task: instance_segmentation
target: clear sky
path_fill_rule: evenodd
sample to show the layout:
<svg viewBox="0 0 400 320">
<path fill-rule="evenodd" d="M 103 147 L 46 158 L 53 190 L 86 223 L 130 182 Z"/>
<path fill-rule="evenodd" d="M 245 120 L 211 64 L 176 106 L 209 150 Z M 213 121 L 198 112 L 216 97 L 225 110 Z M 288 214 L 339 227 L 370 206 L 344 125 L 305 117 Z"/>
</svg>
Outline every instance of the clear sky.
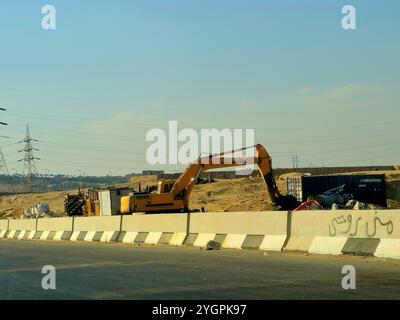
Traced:
<svg viewBox="0 0 400 320">
<path fill-rule="evenodd" d="M 57 0 L 41 1 L 5 0 L 0 3 L 0 105 L 9 110 L 0 114 L 0 120 L 10 124 L 0 128 L 0 134 L 11 138 L 0 138 L 0 142 L 11 172 L 21 172 L 19 148 L 15 143 L 24 137 L 26 123 L 30 125 L 32 136 L 39 140 L 37 156 L 42 159 L 36 164 L 40 172 L 79 174 L 124 174 L 145 169 L 157 169 L 146 164 L 145 152 L 149 144 L 145 140 L 146 132 L 153 128 L 165 128 L 170 120 L 177 120 L 180 128 L 252 128 L 256 130 L 256 142 L 264 144 L 270 150 L 275 167 L 291 167 L 292 154 L 299 155 L 300 166 L 370 165 L 400 163 L 400 40 L 400 2 L 371 0 L 322 1 L 214 0 Z M 47 32 L 41 28 L 41 9 L 44 4 L 53 4 L 57 11 L 57 30 Z M 341 7 L 348 3 L 357 9 L 357 30 L 348 31 L 341 28 Z M 167 171 L 181 170 L 180 166 L 164 166 Z"/>
</svg>

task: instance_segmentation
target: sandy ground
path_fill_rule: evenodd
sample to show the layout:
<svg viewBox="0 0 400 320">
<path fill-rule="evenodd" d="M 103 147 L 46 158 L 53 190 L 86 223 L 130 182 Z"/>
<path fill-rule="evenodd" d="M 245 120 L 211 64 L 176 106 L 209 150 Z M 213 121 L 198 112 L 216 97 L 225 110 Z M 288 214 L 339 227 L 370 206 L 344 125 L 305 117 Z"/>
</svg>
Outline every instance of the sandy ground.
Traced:
<svg viewBox="0 0 400 320">
<path fill-rule="evenodd" d="M 271 203 L 264 184 L 261 178 L 251 178 L 246 177 L 234 179 L 222 179 L 210 184 L 196 185 L 190 198 L 191 202 L 191 209 L 199 209 L 203 207 L 207 211 L 261 211 L 274 209 Z M 49 204 L 52 211 L 59 213 L 63 212 L 64 208 L 64 196 L 68 193 L 75 194 L 77 190 L 56 192 L 42 194 L 22 195 L 4 196 L 0 197 L 0 217 L 14 217 L 18 218 L 22 215 L 24 208 L 40 202 Z M 385 173 L 387 181 L 388 208 L 400 208 L 400 171 L 385 171 L 364 172 L 365 173 Z M 144 188 L 148 185 L 156 185 L 156 178 L 149 176 L 141 178 L 137 177 L 129 183 L 137 189 L 139 181 L 141 182 L 141 187 Z M 280 191 L 286 195 L 286 178 L 300 175 L 296 173 L 280 175 L 277 179 L 277 184 Z"/>
</svg>

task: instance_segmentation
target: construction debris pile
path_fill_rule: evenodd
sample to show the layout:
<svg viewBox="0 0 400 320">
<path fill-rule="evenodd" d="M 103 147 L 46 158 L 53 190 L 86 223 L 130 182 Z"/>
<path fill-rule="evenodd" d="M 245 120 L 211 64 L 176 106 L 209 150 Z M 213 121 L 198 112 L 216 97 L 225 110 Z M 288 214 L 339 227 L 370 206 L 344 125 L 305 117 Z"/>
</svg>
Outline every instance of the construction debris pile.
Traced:
<svg viewBox="0 0 400 320">
<path fill-rule="evenodd" d="M 292 179 L 288 179 L 287 184 L 289 193 L 296 197 L 299 201 L 303 201 L 301 205 L 295 209 L 295 211 L 306 210 L 313 210 L 330 209 L 334 210 L 347 209 L 363 210 L 370 209 L 384 209 L 388 208 L 387 185 L 384 174 L 356 174 L 354 175 L 303 176 Z"/>
<path fill-rule="evenodd" d="M 57 214 L 51 211 L 50 208 L 49 204 L 45 203 L 39 203 L 24 209 L 24 213 L 21 217 L 21 219 L 27 219 L 42 218 L 46 218 L 63 216 L 63 214 Z"/>
<path fill-rule="evenodd" d="M 293 211 L 310 210 L 324 210 L 328 209 L 335 210 L 347 209 L 362 210 L 368 210 L 385 209 L 385 207 L 373 204 L 365 203 L 356 199 L 348 199 L 348 195 L 344 194 L 344 190 L 345 184 L 335 188 L 327 191 L 319 195 L 311 195 L 307 197 L 307 201 L 302 203 L 299 207 Z"/>
</svg>

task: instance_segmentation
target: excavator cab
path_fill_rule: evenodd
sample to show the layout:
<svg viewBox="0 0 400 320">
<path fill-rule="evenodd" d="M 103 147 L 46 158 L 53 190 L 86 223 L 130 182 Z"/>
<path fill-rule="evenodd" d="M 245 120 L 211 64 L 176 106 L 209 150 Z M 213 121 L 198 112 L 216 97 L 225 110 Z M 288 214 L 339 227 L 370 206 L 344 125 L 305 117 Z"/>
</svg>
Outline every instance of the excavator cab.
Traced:
<svg viewBox="0 0 400 320">
<path fill-rule="evenodd" d="M 158 182 L 158 186 L 157 193 L 159 194 L 166 193 L 170 193 L 175 183 L 175 180 L 161 180 Z"/>
</svg>

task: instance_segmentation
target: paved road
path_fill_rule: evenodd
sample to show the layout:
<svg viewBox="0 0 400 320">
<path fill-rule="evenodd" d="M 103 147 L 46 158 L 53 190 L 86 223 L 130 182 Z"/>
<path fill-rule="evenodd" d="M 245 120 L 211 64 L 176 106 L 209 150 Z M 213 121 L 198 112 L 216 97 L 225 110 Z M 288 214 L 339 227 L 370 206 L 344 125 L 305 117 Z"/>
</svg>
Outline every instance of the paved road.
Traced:
<svg viewBox="0 0 400 320">
<path fill-rule="evenodd" d="M 55 242 L 40 242 L 0 240 L 0 299 L 339 299 L 400 298 L 400 261 L 346 256 L 337 257 L 321 255 L 308 255 L 289 253 L 265 253 L 258 251 L 232 250 L 206 251 L 191 247 L 139 246 L 115 244 Z M 343 290 L 341 286 L 342 275 L 341 271 L 342 265 L 354 265 L 357 271 L 357 290 Z M 43 265 L 52 265 L 57 269 L 56 290 L 50 291 L 41 289 L 42 276 L 41 271 Z"/>
</svg>

